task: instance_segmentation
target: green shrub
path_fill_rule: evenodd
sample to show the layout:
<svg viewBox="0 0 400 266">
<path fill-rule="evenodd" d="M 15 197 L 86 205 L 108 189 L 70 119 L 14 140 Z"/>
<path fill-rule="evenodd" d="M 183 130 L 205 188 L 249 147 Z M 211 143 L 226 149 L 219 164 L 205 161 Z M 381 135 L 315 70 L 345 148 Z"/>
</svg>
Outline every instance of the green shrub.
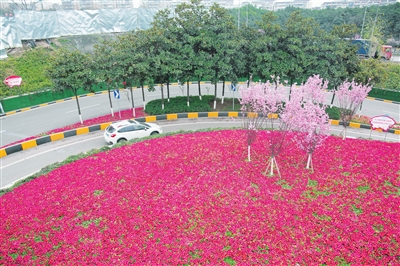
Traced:
<svg viewBox="0 0 400 266">
<path fill-rule="evenodd" d="M 26 52 L 20 57 L 13 57 L 11 56 L 5 60 L 0 62 L 0 69 L 1 67 L 0 75 L 2 80 L 11 75 L 17 75 L 22 77 L 22 83 L 20 87 L 14 87 L 10 89 L 3 83 L 0 84 L 0 97 L 5 97 L 27 93 L 34 92 L 52 87 L 53 85 L 46 75 L 46 69 L 49 65 L 49 57 L 51 57 L 51 51 L 44 48 L 38 48 L 33 50 Z"/>
<path fill-rule="evenodd" d="M 325 110 L 329 117 L 329 119 L 338 120 L 340 120 L 340 109 L 338 107 L 334 106 L 330 107 L 327 107 Z"/>
<path fill-rule="evenodd" d="M 198 96 L 189 96 L 189 106 L 187 106 L 187 96 L 181 96 L 170 98 L 170 102 L 167 101 L 167 99 L 164 99 L 164 109 L 162 109 L 162 103 L 161 99 L 157 99 L 149 102 L 146 106 L 146 113 L 150 115 L 168 114 L 175 113 L 200 112 L 207 112 L 211 111 L 210 103 L 215 97 L 211 95 L 203 95 L 201 101 Z"/>
<path fill-rule="evenodd" d="M 389 100 L 393 101 L 400 102 L 400 90 L 398 91 L 394 91 L 381 89 L 377 88 L 373 88 L 368 94 L 369 97 L 371 97 Z M 400 87 L 400 83 L 398 86 Z"/>
</svg>

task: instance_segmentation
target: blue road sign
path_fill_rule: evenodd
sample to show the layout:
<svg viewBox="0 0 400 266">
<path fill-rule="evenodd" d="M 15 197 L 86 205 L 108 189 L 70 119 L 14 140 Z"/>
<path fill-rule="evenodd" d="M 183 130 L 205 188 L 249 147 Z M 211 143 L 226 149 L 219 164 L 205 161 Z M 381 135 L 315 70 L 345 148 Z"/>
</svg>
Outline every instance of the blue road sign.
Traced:
<svg viewBox="0 0 400 266">
<path fill-rule="evenodd" d="M 116 99 L 120 99 L 120 95 L 119 90 L 115 90 L 113 91 L 114 93 L 114 98 Z"/>
<path fill-rule="evenodd" d="M 230 85 L 230 90 L 234 92 L 236 91 L 236 86 L 233 84 Z"/>
</svg>

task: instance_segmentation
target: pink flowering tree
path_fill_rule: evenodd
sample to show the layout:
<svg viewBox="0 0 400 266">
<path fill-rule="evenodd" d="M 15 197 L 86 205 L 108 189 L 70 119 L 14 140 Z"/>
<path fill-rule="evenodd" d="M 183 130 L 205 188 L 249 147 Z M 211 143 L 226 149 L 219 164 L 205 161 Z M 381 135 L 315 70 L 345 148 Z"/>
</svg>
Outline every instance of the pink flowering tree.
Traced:
<svg viewBox="0 0 400 266">
<path fill-rule="evenodd" d="M 265 88 L 265 97 L 266 99 L 263 114 L 266 118 L 266 125 L 267 129 L 270 129 L 269 133 L 269 137 L 267 142 L 267 146 L 269 153 L 269 162 L 266 168 L 265 175 L 269 170 L 269 174 L 271 177 L 274 173 L 274 167 L 276 167 L 279 176 L 281 177 L 278 165 L 276 160 L 276 156 L 281 152 L 284 145 L 286 136 L 289 131 L 291 124 L 287 123 L 283 120 L 278 118 L 282 112 L 284 107 L 284 100 L 285 90 L 284 86 L 279 85 L 279 76 L 276 80 L 276 84 L 272 84 L 268 82 L 264 84 Z"/>
<path fill-rule="evenodd" d="M 344 140 L 346 138 L 346 134 L 347 128 L 356 111 L 360 106 L 365 98 L 367 97 L 368 93 L 372 88 L 369 84 L 364 85 L 361 83 L 357 83 L 354 81 L 350 82 L 346 81 L 340 85 L 335 92 L 339 103 L 340 115 L 340 120 L 342 121 L 344 128 L 342 132 Z"/>
<path fill-rule="evenodd" d="M 257 134 L 257 130 L 264 126 L 268 129 L 269 137 L 267 143 L 267 148 L 269 155 L 269 162 L 265 173 L 265 175 L 270 168 L 270 175 L 274 174 L 274 168 L 276 168 L 280 177 L 279 167 L 276 161 L 276 157 L 282 149 L 287 131 L 289 125 L 278 119 L 278 114 L 283 110 L 284 90 L 284 86 L 275 86 L 269 82 L 262 84 L 252 84 L 247 88 L 241 88 L 241 96 L 242 112 L 250 112 L 252 115 L 247 114 L 244 126 L 248 133 L 247 135 L 248 151 L 250 151 L 249 147 L 254 140 Z"/>
<path fill-rule="evenodd" d="M 249 87 L 244 87 L 240 88 L 240 97 L 239 101 L 241 105 L 241 109 L 243 120 L 243 127 L 246 132 L 247 146 L 248 157 L 248 161 L 251 161 L 251 147 L 252 143 L 256 140 L 258 132 L 263 126 L 265 122 L 265 116 L 261 115 L 264 108 L 264 90 L 263 86 L 257 86 L 253 85 Z"/>
<path fill-rule="evenodd" d="M 325 102 L 325 95 L 324 90 L 328 87 L 328 82 L 324 80 L 317 75 L 309 78 L 306 83 L 298 88 L 293 88 L 292 94 L 290 100 L 286 103 L 284 111 L 282 115 L 282 119 L 286 124 L 290 124 L 294 134 L 293 139 L 300 149 L 307 153 L 308 156 L 306 168 L 313 170 L 312 161 L 312 154 L 323 142 L 328 137 L 330 128 L 329 118 L 325 111 L 326 107 Z"/>
</svg>

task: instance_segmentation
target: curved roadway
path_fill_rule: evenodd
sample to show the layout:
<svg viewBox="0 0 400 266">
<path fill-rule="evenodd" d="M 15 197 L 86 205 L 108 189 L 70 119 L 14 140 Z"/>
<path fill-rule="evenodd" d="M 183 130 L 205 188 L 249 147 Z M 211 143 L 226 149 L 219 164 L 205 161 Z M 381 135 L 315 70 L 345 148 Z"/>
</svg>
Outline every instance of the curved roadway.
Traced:
<svg viewBox="0 0 400 266">
<path fill-rule="evenodd" d="M 72 155 L 100 148 L 107 144 L 103 138 L 103 131 L 98 131 L 83 135 L 79 135 L 75 137 L 67 138 L 59 141 L 47 143 L 34 148 L 12 154 L 8 156 L 1 158 L 1 164 L 0 169 L 1 173 L 0 188 L 5 188 L 10 186 L 17 181 L 25 178 L 39 171 L 44 167 L 55 162 L 61 162 Z M 222 118 L 203 118 L 201 119 L 182 119 L 175 121 L 157 121 L 157 124 L 162 126 L 165 133 L 181 131 L 196 130 L 204 128 L 223 128 L 240 127 L 242 123 L 240 119 Z M 372 132 L 366 129 L 361 129 L 349 128 L 347 135 L 350 138 L 360 137 L 381 140 L 399 142 L 400 135 L 388 134 L 380 132 Z M 331 133 L 337 135 L 342 131 L 342 126 L 332 126 Z"/>
<path fill-rule="evenodd" d="M 106 145 L 102 130 L 85 135 L 81 135 L 45 144 L 1 158 L 0 173 L 0 188 L 8 187 L 18 180 L 28 177 L 48 165 L 56 162 L 60 162 L 73 155 Z M 55 128 L 62 127 L 79 122 L 75 100 L 64 102 L 38 108 L 0 118 L 1 146 L 31 136 L 37 135 Z M 176 121 L 157 121 L 163 128 L 165 133 L 183 130 L 194 130 L 204 128 L 227 127 L 239 127 L 242 121 L 224 118 L 206 118 L 193 120 L 183 119 Z M 110 109 L 107 94 L 81 98 L 80 102 L 84 119 L 93 118 L 110 113 Z M 361 113 L 370 116 L 387 114 L 400 122 L 400 105 L 380 101 L 365 99 Z M 350 128 L 348 132 L 348 137 L 359 137 L 390 141 L 400 142 L 400 135 L 388 134 L 377 132 L 371 132 L 371 130 Z M 118 116 L 118 108 L 125 109 L 129 108 L 129 102 L 123 93 L 118 107 L 118 100 L 113 99 L 114 110 Z M 146 94 L 146 102 L 160 97 L 160 89 L 155 92 Z M 138 107 L 142 105 L 141 91 L 135 90 L 135 102 Z M 176 86 L 171 88 L 171 97 L 182 95 L 182 91 Z M 212 88 L 212 84 L 202 85 L 202 94 L 213 93 L 211 88 L 208 92 L 206 87 Z M 339 126 L 332 126 L 331 133 L 338 135 L 343 128 Z M 191 85 L 191 94 L 197 95 L 197 85 Z M 225 97 L 232 97 L 232 92 L 225 92 Z M 331 95 L 327 93 L 327 103 L 331 101 Z M 221 97 L 221 83 L 219 89 L 219 97 Z"/>
<path fill-rule="evenodd" d="M 76 100 L 71 100 L 54 104 L 11 115 L 4 116 L 0 118 L 0 147 L 27 138 L 31 136 L 35 136 L 54 129 L 77 123 L 79 122 L 79 118 L 76 105 Z M 108 114 L 111 114 L 108 96 L 107 94 L 100 94 L 94 96 L 79 98 L 83 120 L 89 119 Z M 400 105 L 381 101 L 365 99 L 360 114 L 370 116 L 387 114 L 397 121 L 400 121 Z M 115 115 L 118 115 L 118 110 L 124 110 L 130 108 L 130 102 L 125 93 L 121 92 L 121 100 L 112 99 Z M 145 89 L 145 97 L 147 102 L 161 97 L 161 93 L 158 86 L 155 92 L 149 92 Z M 141 90 L 134 90 L 134 99 L 136 107 L 143 106 Z M 202 84 L 202 94 L 214 94 L 213 85 L 209 84 Z M 170 97 L 175 97 L 183 94 L 178 86 L 171 86 L 170 93 Z M 197 85 L 190 85 L 190 95 L 198 95 L 198 90 Z M 225 97 L 231 98 L 233 95 L 226 85 L 225 92 Z M 327 93 L 326 101 L 330 104 L 332 96 L 331 93 Z M 218 84 L 218 97 L 221 97 L 222 84 Z M 238 97 L 238 93 L 235 93 L 234 97 Z M 167 96 L 164 89 L 164 96 Z M 335 100 L 334 104 L 337 104 Z"/>
</svg>

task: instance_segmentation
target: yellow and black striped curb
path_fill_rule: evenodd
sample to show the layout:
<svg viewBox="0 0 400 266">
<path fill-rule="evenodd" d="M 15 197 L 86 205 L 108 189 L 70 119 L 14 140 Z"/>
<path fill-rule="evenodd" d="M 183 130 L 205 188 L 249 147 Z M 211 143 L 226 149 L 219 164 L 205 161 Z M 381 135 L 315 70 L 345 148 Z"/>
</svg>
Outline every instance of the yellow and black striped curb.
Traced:
<svg viewBox="0 0 400 266">
<path fill-rule="evenodd" d="M 6 116 L 22 112 L 34 109 L 41 107 L 48 106 L 54 104 L 68 101 L 74 99 L 74 97 L 69 97 L 67 98 L 50 102 L 33 106 L 31 107 L 24 108 L 8 112 L 7 112 L 4 114 L 0 114 L 0 116 Z M 107 94 L 107 91 L 100 91 L 102 92 L 90 93 L 82 95 L 79 95 L 78 98 L 90 97 L 91 96 L 102 94 Z"/>
<path fill-rule="evenodd" d="M 100 130 L 104 130 L 113 122 L 108 122 L 97 125 L 94 125 L 57 133 L 26 141 L 15 145 L 0 149 L 0 158 L 1 158 L 14 153 L 32 148 L 47 143 L 56 141 L 70 137 L 89 133 Z M 166 114 L 162 115 L 148 116 L 134 119 L 137 121 L 142 122 L 154 122 L 164 120 L 193 119 L 202 118 L 220 118 L 233 117 L 231 118 L 239 117 L 240 112 L 194 112 L 190 113 Z M 370 125 L 355 123 L 351 122 L 348 127 L 356 128 L 371 129 Z M 342 123 L 338 120 L 330 120 L 330 125 L 342 125 Z M 388 132 L 400 135 L 400 130 L 396 130 L 390 129 Z M 249 117 L 258 115 L 255 113 L 247 113 L 246 115 Z M 271 118 L 278 118 L 277 114 L 273 114 L 268 117 Z M 376 130 L 379 131 L 383 130 Z"/>
<path fill-rule="evenodd" d="M 366 97 L 366 99 L 380 101 L 388 103 L 396 104 L 400 104 L 400 102 L 388 100 L 378 98 L 370 97 Z"/>
</svg>

